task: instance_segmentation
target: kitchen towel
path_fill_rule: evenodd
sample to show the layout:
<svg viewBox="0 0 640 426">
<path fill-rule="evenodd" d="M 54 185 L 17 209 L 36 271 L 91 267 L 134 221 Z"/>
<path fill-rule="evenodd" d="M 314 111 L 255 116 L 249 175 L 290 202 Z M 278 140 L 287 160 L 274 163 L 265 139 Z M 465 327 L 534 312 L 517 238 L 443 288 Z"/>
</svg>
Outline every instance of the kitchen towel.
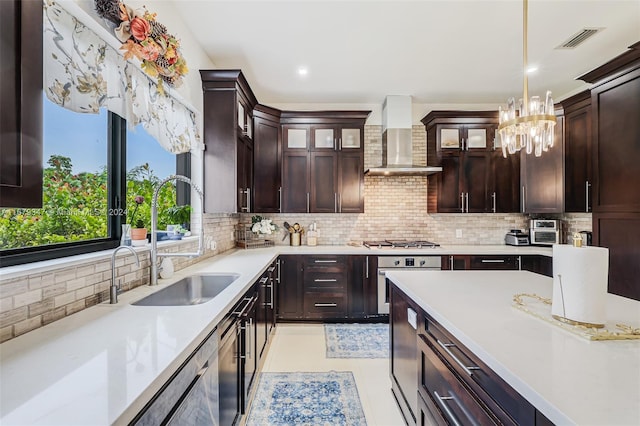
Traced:
<svg viewBox="0 0 640 426">
<path fill-rule="evenodd" d="M 608 283 L 608 274 L 609 252 L 607 248 L 597 247 L 576 247 L 569 245 L 553 245 L 553 280 L 552 313 L 554 317 L 564 318 L 573 321 L 601 326 L 606 323 L 606 299 Z"/>
</svg>

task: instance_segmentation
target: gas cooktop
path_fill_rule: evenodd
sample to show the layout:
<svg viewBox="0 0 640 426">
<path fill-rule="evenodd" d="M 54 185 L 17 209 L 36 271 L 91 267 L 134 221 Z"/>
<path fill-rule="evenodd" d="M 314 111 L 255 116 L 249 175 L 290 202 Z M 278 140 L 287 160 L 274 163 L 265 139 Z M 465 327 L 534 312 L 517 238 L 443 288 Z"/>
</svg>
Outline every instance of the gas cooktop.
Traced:
<svg viewBox="0 0 640 426">
<path fill-rule="evenodd" d="M 380 240 L 376 241 L 364 241 L 363 243 L 364 247 L 373 248 L 434 248 L 439 246 L 439 244 L 428 241 L 422 240 Z"/>
</svg>

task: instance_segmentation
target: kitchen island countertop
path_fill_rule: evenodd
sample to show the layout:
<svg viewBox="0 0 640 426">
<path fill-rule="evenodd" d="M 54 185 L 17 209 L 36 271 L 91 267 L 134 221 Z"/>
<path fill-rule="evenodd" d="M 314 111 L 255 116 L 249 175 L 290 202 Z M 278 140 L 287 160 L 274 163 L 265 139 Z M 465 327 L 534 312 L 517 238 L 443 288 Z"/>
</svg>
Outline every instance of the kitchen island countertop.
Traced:
<svg viewBox="0 0 640 426">
<path fill-rule="evenodd" d="M 519 310 L 513 307 L 513 295 L 520 293 L 533 293 L 551 299 L 553 279 L 523 271 L 388 271 L 387 277 L 471 351 L 555 424 L 608 425 L 640 425 L 640 341 L 589 341 Z M 640 302 L 607 293 L 607 312 L 609 320 L 640 327 Z"/>
<path fill-rule="evenodd" d="M 0 424 L 124 424 L 131 420 L 144 405 L 215 326 L 279 254 L 410 255 L 488 254 L 532 254 L 551 255 L 551 249 L 546 247 L 478 246 L 448 246 L 431 249 L 370 249 L 360 246 L 278 246 L 270 248 L 232 251 L 203 261 L 176 273 L 171 279 L 160 280 L 157 287 L 141 286 L 120 295 L 118 304 L 102 303 L 0 344 Z M 129 304 L 182 278 L 198 272 L 237 272 L 241 276 L 216 298 L 202 305 L 165 307 L 135 306 Z"/>
</svg>

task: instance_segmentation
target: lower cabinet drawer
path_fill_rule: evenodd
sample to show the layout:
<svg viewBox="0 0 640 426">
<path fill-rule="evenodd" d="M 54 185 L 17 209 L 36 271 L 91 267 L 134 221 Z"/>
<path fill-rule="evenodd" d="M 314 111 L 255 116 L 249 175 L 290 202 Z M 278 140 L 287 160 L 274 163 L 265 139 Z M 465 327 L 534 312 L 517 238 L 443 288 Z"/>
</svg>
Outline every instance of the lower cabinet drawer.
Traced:
<svg viewBox="0 0 640 426">
<path fill-rule="evenodd" d="M 304 283 L 305 291 L 324 291 L 329 290 L 334 292 L 339 291 L 346 291 L 347 285 L 347 275 L 346 271 L 337 272 L 327 272 L 305 271 L 304 278 Z"/>
<path fill-rule="evenodd" d="M 518 256 L 508 256 L 486 255 L 481 256 L 476 255 L 472 257 L 471 255 L 469 269 L 472 270 L 519 270 Z"/>
<path fill-rule="evenodd" d="M 426 320 L 421 326 L 420 332 L 426 334 L 421 336 L 433 346 L 440 357 L 446 361 L 452 370 L 456 371 L 459 376 L 464 378 L 466 384 L 474 393 L 504 424 L 517 424 L 523 426 L 533 426 L 535 422 L 535 407 L 525 399 L 448 332 L 427 315 Z"/>
<path fill-rule="evenodd" d="M 427 340 L 422 334 L 418 336 L 419 373 L 418 394 L 425 401 L 430 400 L 430 410 L 438 424 L 465 425 L 492 425 L 499 424 L 486 410 L 482 405 L 444 363 L 430 346 Z"/>
<path fill-rule="evenodd" d="M 306 318 L 313 319 L 344 318 L 347 314 L 347 297 L 346 293 L 314 293 L 306 292 L 304 299 L 304 314 Z"/>
</svg>

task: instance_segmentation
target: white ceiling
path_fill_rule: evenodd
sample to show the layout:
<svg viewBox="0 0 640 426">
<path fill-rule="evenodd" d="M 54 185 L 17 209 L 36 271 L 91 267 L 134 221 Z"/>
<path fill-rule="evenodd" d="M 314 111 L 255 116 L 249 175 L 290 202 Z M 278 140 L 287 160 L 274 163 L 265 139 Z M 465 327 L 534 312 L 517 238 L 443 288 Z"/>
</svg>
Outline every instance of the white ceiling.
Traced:
<svg viewBox="0 0 640 426">
<path fill-rule="evenodd" d="M 415 103 L 504 103 L 508 97 L 522 94 L 522 2 L 513 0 L 474 0 L 370 1 L 360 0 L 236 1 L 174 0 L 177 9 L 217 68 L 238 68 L 242 70 L 260 102 L 266 104 L 301 103 L 381 103 L 387 93 L 412 95 Z M 542 96 L 548 88 L 558 100 L 580 89 L 585 84 L 574 79 L 626 50 L 628 46 L 640 40 L 640 0 L 529 0 L 529 63 L 539 66 L 539 71 L 529 77 L 530 93 Z M 606 28 L 573 50 L 555 50 L 557 46 L 584 27 L 602 27 Z M 308 66 L 309 74 L 303 79 L 296 74 L 300 66 Z"/>
</svg>

